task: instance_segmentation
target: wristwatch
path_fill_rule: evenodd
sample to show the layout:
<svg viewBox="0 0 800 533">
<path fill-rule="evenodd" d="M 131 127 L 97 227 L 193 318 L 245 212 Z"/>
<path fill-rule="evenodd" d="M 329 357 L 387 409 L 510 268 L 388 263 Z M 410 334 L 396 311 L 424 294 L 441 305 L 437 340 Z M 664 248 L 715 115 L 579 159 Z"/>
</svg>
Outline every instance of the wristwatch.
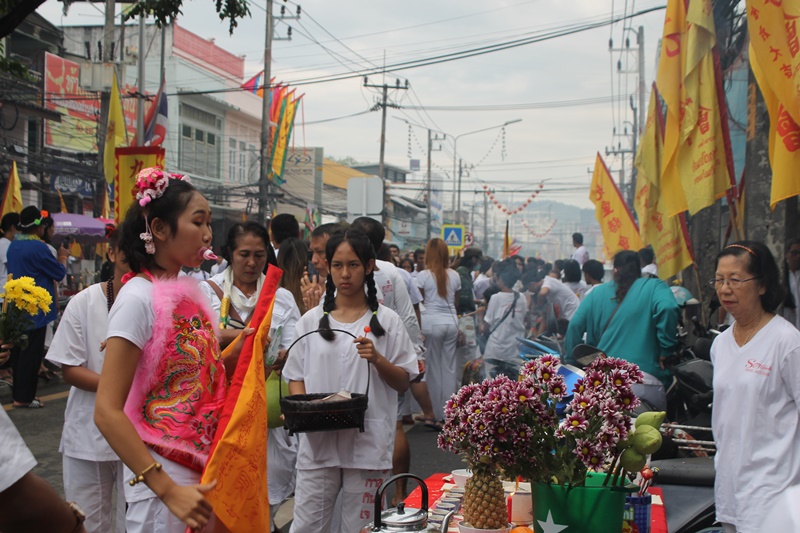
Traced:
<svg viewBox="0 0 800 533">
<path fill-rule="evenodd" d="M 75 527 L 72 531 L 72 533 L 75 533 L 81 530 L 81 526 L 82 526 L 86 518 L 85 514 L 78 504 L 75 502 L 66 502 L 68 506 L 74 515 L 76 519 L 76 523 Z"/>
</svg>

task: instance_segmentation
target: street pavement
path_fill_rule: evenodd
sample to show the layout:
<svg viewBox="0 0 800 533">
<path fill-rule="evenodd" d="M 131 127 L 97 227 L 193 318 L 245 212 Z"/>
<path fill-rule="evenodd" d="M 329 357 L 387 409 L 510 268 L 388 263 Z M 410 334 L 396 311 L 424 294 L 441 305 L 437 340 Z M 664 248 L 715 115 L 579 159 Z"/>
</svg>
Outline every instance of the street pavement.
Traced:
<svg viewBox="0 0 800 533">
<path fill-rule="evenodd" d="M 50 483 L 63 496 L 62 469 L 61 455 L 58 450 L 64 418 L 68 388 L 58 377 L 47 383 L 41 380 L 37 394 L 47 406 L 41 409 L 12 409 L 11 389 L 4 384 L 0 384 L 0 401 L 39 463 L 33 471 Z M 465 467 L 459 456 L 437 449 L 437 432 L 418 423 L 405 428 L 411 450 L 411 473 L 425 479 L 435 472 L 448 472 L 452 470 Z M 276 524 L 288 531 L 285 526 L 290 522 L 293 502 L 289 501 L 276 516 Z M 412 490 L 416 484 L 409 480 L 408 491 Z M 392 491 L 387 496 L 387 501 L 391 501 Z"/>
</svg>

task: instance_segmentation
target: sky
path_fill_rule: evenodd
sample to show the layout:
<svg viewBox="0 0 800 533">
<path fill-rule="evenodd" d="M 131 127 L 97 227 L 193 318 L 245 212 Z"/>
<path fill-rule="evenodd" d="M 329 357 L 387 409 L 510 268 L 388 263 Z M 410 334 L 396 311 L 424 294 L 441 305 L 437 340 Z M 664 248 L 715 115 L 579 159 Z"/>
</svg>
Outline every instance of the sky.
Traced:
<svg viewBox="0 0 800 533">
<path fill-rule="evenodd" d="M 611 147 L 631 148 L 631 138 L 613 134 L 634 130 L 628 96 L 636 92 L 637 74 L 618 74 L 617 63 L 622 62 L 622 70 L 636 70 L 636 53 L 609 52 L 609 38 L 620 49 L 629 37 L 631 48 L 636 48 L 635 31 L 642 25 L 645 38 L 645 85 L 649 88 L 655 76 L 657 44 L 662 32 L 664 9 L 658 9 L 625 21 L 497 52 L 415 68 L 368 75 L 370 85 L 408 81 L 410 90 L 389 90 L 390 107 L 387 111 L 385 161 L 407 169 L 411 158 L 426 164 L 427 127 L 444 140 L 434 142 L 432 161 L 448 205 L 453 191 L 454 147 L 466 167 L 472 166 L 462 179 L 462 204 L 483 199 L 473 192 L 486 184 L 507 200 L 522 200 L 544 183 L 540 197 L 591 208 L 588 196 L 595 153 Z M 490 2 L 471 0 L 371 0 L 276 2 L 275 15 L 284 4 L 289 14 L 302 7 L 300 20 L 276 21 L 275 37 L 286 37 L 287 26 L 292 26 L 292 39 L 274 41 L 272 71 L 277 80 L 288 82 L 312 79 L 324 75 L 345 74 L 489 45 L 602 22 L 628 14 L 665 6 L 666 0 L 505 0 Z M 295 145 L 323 146 L 327 157 L 350 157 L 360 162 L 378 162 L 380 146 L 381 112 L 367 112 L 380 98 L 381 89 L 365 88 L 362 75 L 350 79 L 299 86 L 305 104 L 295 128 Z M 250 1 L 252 18 L 242 21 L 230 37 L 227 23 L 218 21 L 213 0 L 187 0 L 178 24 L 238 55 L 246 55 L 246 79 L 262 70 L 266 0 Z M 37 11 L 56 25 L 103 24 L 103 4 L 73 4 L 64 17 L 60 1 L 48 0 Z M 616 178 L 621 162 L 620 155 L 605 158 Z M 503 128 L 495 127 L 521 119 Z"/>
</svg>

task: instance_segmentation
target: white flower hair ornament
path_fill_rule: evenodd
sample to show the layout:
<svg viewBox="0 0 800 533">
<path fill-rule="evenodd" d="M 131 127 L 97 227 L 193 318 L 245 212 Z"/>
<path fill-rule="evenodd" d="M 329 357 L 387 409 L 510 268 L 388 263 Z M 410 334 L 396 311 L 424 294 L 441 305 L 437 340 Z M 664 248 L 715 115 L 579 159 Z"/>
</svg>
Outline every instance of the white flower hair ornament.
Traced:
<svg viewBox="0 0 800 533">
<path fill-rule="evenodd" d="M 136 182 L 132 191 L 140 206 L 144 208 L 153 200 L 161 197 L 172 179 L 176 179 L 190 183 L 188 176 L 172 173 L 165 173 L 161 167 L 150 167 L 142 170 L 138 173 Z M 140 234 L 140 239 L 144 241 L 145 252 L 152 255 L 155 254 L 155 247 L 147 215 L 145 213 L 145 225 L 146 231 Z"/>
</svg>

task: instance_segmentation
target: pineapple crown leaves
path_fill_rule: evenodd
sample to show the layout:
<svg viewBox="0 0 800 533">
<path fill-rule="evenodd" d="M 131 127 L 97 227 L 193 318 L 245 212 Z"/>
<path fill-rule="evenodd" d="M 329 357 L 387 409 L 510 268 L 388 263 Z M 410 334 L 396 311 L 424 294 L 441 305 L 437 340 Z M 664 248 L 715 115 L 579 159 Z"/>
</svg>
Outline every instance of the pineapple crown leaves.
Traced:
<svg viewBox="0 0 800 533">
<path fill-rule="evenodd" d="M 631 426 L 630 413 L 639 403 L 630 387 L 643 381 L 643 376 L 637 366 L 620 359 L 604 357 L 596 360 L 586 368 L 586 376 L 576 383 L 565 420 L 559 420 L 554 407 L 568 394 L 563 376 L 559 374 L 560 360 L 557 356 L 546 355 L 524 364 L 518 382 L 503 375 L 463 387 L 446 403 L 444 428 L 439 437 L 439 448 L 463 455 L 473 470 L 498 469 L 509 478 L 521 477 L 535 481 L 548 481 L 553 477 L 563 482 L 582 485 L 587 470 L 600 471 L 616 452 L 619 441 L 627 437 Z"/>
</svg>

